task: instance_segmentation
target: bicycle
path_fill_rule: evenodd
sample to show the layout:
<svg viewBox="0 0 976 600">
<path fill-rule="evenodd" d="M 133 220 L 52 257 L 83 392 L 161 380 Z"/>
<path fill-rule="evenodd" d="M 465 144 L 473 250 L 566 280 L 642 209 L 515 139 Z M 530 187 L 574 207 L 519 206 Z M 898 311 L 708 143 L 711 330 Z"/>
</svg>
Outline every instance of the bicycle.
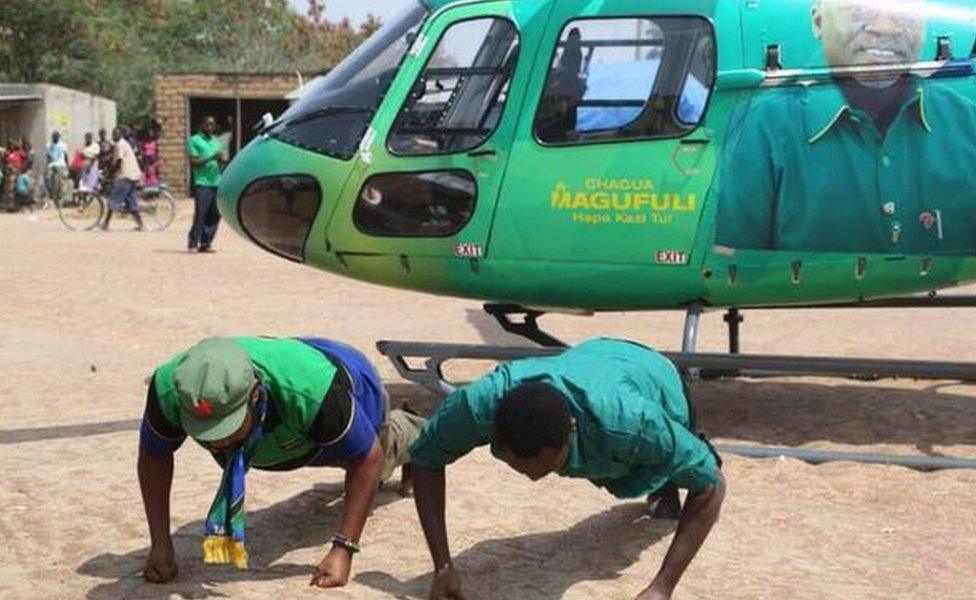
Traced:
<svg viewBox="0 0 976 600">
<path fill-rule="evenodd" d="M 43 175 L 43 179 L 35 188 L 33 196 L 33 210 L 45 210 L 56 206 L 67 198 L 74 190 L 73 182 L 67 175 L 56 169 L 46 169 Z"/>
<path fill-rule="evenodd" d="M 90 230 L 101 224 L 108 210 L 109 185 L 105 185 L 97 192 L 76 190 L 68 199 L 58 203 L 58 214 L 63 225 L 69 229 L 79 231 Z M 137 204 L 145 225 L 149 231 L 162 231 L 171 225 L 176 215 L 176 203 L 166 184 L 162 183 L 157 186 L 140 187 L 136 192 Z M 118 216 L 128 215 L 128 211 L 115 211 Z"/>
</svg>

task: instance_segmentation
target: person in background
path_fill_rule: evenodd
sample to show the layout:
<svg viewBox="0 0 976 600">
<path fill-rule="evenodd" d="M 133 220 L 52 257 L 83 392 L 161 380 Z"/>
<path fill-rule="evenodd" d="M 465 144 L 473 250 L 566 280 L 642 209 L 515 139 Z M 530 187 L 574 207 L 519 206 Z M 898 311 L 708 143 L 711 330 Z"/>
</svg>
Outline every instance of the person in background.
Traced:
<svg viewBox="0 0 976 600">
<path fill-rule="evenodd" d="M 15 189 L 15 206 L 17 210 L 24 211 L 33 211 L 33 201 L 36 184 L 32 168 L 32 164 L 29 159 L 24 169 L 17 177 Z"/>
<path fill-rule="evenodd" d="M 100 169 L 102 173 L 110 173 L 113 167 L 113 157 L 115 145 L 108 139 L 106 130 L 103 128 L 98 131 L 99 141 L 98 139 L 99 149 L 98 160 Z"/>
<path fill-rule="evenodd" d="M 142 176 L 135 153 L 125 137 L 127 133 L 124 128 L 118 127 L 113 130 L 112 137 L 115 143 L 113 171 L 114 179 L 108 202 L 108 210 L 101 226 L 102 230 L 107 230 L 114 212 L 123 208 L 132 215 L 137 224 L 137 230 L 144 231 L 145 227 L 140 214 L 136 196 L 136 187 Z"/>
<path fill-rule="evenodd" d="M 134 122 L 127 126 L 123 126 L 122 129 L 126 140 L 132 149 L 137 159 L 141 163 L 141 147 L 139 143 L 138 135 L 139 129 Z"/>
<path fill-rule="evenodd" d="M 4 207 L 11 212 L 16 210 L 15 190 L 18 177 L 23 171 L 27 162 L 27 157 L 21 145 L 17 140 L 12 139 L 8 141 L 4 162 L 5 175 L 4 180 L 4 187 L 2 197 Z"/>
<path fill-rule="evenodd" d="M 101 172 L 99 164 L 100 145 L 93 140 L 93 136 L 90 132 L 85 134 L 85 145 L 79 152 L 82 160 L 79 172 L 78 188 L 80 192 L 89 193 L 97 193 L 100 188 L 100 176 Z"/>
<path fill-rule="evenodd" d="M 154 120 L 144 133 L 140 143 L 140 152 L 143 174 L 142 186 L 146 187 L 155 187 L 160 185 L 158 141 L 159 133 L 158 126 Z"/>
<path fill-rule="evenodd" d="M 45 185 L 49 199 L 58 199 L 62 193 L 64 180 L 68 178 L 68 146 L 62 141 L 60 132 L 54 131 L 51 137 L 51 142 L 46 149 Z"/>
<path fill-rule="evenodd" d="M 21 137 L 21 148 L 24 154 L 24 158 L 25 164 L 28 160 L 32 165 L 36 164 L 34 150 L 32 145 L 30 141 L 26 135 Z"/>
<path fill-rule="evenodd" d="M 212 245 L 220 220 L 220 216 L 216 199 L 221 173 L 222 152 L 223 148 L 219 138 L 215 135 L 217 124 L 213 116 L 206 116 L 201 123 L 200 131 L 188 140 L 187 151 L 192 168 L 192 181 L 195 206 L 193 223 L 188 236 L 188 251 L 213 252 Z"/>
<path fill-rule="evenodd" d="M 234 122 L 232 117 L 228 116 L 224 124 L 223 131 L 218 137 L 220 141 L 222 148 L 221 158 L 224 163 L 228 163 L 230 161 L 232 152 L 231 153 L 234 136 Z"/>
<path fill-rule="evenodd" d="M 5 199 L 4 189 L 5 190 L 4 184 L 6 177 L 6 155 L 7 151 L 6 146 L 0 145 L 0 205 L 2 205 Z"/>
</svg>

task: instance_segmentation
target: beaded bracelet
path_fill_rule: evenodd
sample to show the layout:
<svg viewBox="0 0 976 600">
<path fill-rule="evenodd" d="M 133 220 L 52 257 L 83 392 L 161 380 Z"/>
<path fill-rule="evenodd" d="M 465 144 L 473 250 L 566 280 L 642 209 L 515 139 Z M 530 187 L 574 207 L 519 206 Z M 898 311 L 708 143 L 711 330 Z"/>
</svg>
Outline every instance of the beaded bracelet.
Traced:
<svg viewBox="0 0 976 600">
<path fill-rule="evenodd" d="M 340 534 L 334 534 L 331 539 L 331 543 L 335 546 L 342 547 L 351 553 L 349 554 L 355 554 L 361 551 L 360 545 L 349 538 Z"/>
</svg>

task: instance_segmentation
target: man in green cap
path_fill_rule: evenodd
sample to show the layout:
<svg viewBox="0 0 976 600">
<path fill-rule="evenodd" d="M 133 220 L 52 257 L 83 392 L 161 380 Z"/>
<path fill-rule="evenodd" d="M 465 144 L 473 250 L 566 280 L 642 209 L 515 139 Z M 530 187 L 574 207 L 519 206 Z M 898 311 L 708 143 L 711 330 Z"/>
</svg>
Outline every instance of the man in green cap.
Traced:
<svg viewBox="0 0 976 600">
<path fill-rule="evenodd" d="M 207 339 L 158 367 L 151 380 L 141 431 L 138 474 L 151 537 L 151 548 L 143 573 L 146 581 L 163 584 L 177 577 L 177 567 L 170 532 L 170 491 L 173 473 L 173 453 L 188 435 L 209 451 L 225 471 L 205 523 L 204 558 L 207 563 L 231 563 L 246 569 L 248 556 L 245 547 L 245 474 L 250 467 L 268 470 L 290 470 L 306 466 L 339 466 L 346 469 L 344 512 L 329 551 L 312 576 L 312 586 L 339 587 L 349 580 L 352 555 L 359 551 L 359 541 L 379 483 L 388 479 L 397 466 L 404 465 L 400 493 L 408 493 L 408 449 L 424 420 L 401 410 L 389 410 L 388 399 L 376 371 L 364 356 L 347 345 L 319 338 L 284 339 L 240 337 Z"/>
<path fill-rule="evenodd" d="M 673 365 L 663 356 L 644 346 L 623 340 L 595 338 L 554 357 L 520 360 L 504 365 L 482 379 L 453 393 L 440 405 L 410 449 L 418 513 L 434 564 L 434 579 L 430 595 L 431 600 L 458 600 L 465 598 L 449 552 L 445 515 L 445 467 L 477 447 L 490 443 L 492 454 L 535 482 L 553 473 L 568 477 L 586 479 L 621 499 L 653 495 L 670 485 L 689 491 L 672 544 L 654 581 L 638 595 L 638 600 L 667 600 L 716 521 L 724 498 L 725 484 L 717 455 L 706 441 L 694 433 L 681 378 Z"/>
<path fill-rule="evenodd" d="M 927 6 L 924 0 L 881 2 L 874 0 L 817 0 L 812 7 L 813 33 L 821 43 L 832 77 L 789 84 L 781 90 L 759 91 L 755 99 L 741 108 L 728 133 L 718 181 L 717 246 L 738 249 L 855 253 L 972 255 L 976 248 L 976 104 L 951 89 L 945 80 L 926 80 L 910 73 L 907 66 L 932 58 L 923 57 Z"/>
</svg>

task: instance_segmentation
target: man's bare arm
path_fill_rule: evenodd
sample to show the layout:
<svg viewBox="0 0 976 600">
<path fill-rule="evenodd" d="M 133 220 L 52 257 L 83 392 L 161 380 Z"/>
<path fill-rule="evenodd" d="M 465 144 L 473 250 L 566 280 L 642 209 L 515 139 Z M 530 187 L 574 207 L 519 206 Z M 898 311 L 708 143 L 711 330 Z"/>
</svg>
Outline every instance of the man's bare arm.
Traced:
<svg viewBox="0 0 976 600">
<path fill-rule="evenodd" d="M 151 539 L 151 548 L 143 573 L 145 580 L 155 583 L 165 583 L 174 579 L 177 575 L 177 568 L 170 530 L 170 496 L 174 467 L 173 454 L 154 455 L 140 447 L 137 466 L 138 477 Z"/>
<path fill-rule="evenodd" d="M 383 452 L 378 442 L 374 441 L 372 448 L 367 455 L 358 461 L 350 464 L 346 469 L 344 510 L 338 533 L 358 544 L 372 507 L 383 465 Z M 344 548 L 336 547 L 331 550 L 321 562 L 311 580 L 311 585 L 327 588 L 345 586 L 348 582 L 351 566 L 351 552 Z"/>
<path fill-rule="evenodd" d="M 724 478 L 719 471 L 718 483 L 694 494 L 689 494 L 681 514 L 675 535 L 658 573 L 649 587 L 638 598 L 665 599 L 670 598 L 681 577 L 704 542 L 713 526 L 717 522 L 725 494 L 726 486 Z"/>
<path fill-rule="evenodd" d="M 459 579 L 454 571 L 449 548 L 445 514 L 446 503 L 445 496 L 446 485 L 444 469 L 429 469 L 412 464 L 412 473 L 414 480 L 414 489 L 415 503 L 434 566 L 434 579 L 430 596 L 434 600 L 450 599 L 463 600 Z"/>
</svg>

